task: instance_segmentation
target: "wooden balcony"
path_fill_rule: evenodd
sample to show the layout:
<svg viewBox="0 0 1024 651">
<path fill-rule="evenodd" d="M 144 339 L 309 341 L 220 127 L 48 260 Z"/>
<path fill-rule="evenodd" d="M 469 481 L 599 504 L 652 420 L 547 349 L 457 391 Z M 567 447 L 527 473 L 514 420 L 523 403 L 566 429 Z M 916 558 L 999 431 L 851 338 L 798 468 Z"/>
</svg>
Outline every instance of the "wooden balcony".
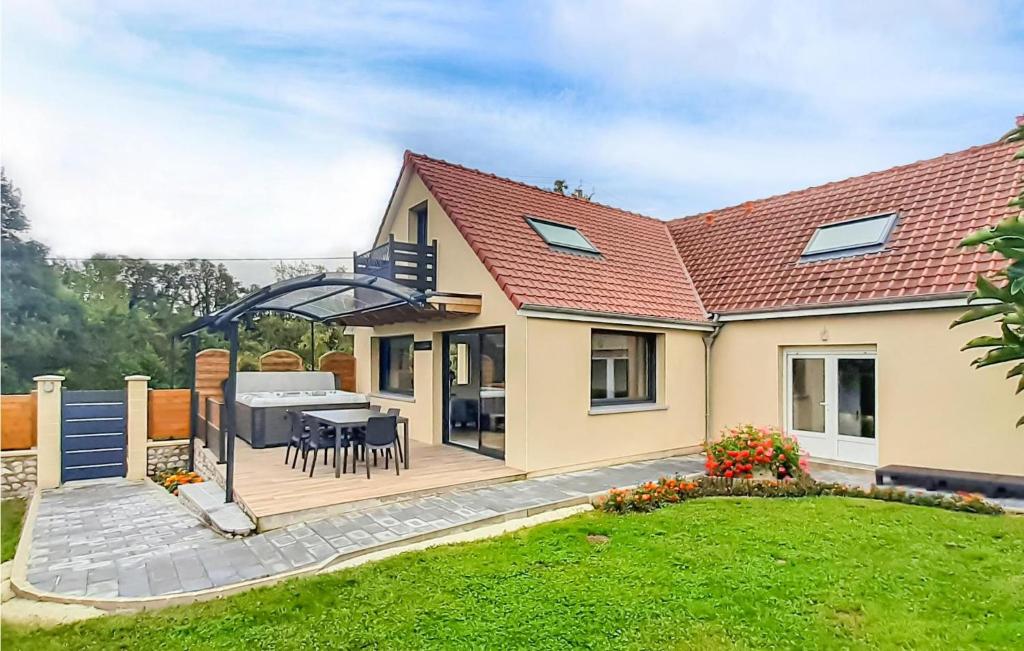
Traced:
<svg viewBox="0 0 1024 651">
<path fill-rule="evenodd" d="M 419 291 L 436 291 L 436 256 L 437 244 L 435 240 L 429 244 L 397 242 L 391 234 L 388 242 L 364 253 L 354 254 L 354 273 L 367 274 L 383 277 Z"/>
</svg>

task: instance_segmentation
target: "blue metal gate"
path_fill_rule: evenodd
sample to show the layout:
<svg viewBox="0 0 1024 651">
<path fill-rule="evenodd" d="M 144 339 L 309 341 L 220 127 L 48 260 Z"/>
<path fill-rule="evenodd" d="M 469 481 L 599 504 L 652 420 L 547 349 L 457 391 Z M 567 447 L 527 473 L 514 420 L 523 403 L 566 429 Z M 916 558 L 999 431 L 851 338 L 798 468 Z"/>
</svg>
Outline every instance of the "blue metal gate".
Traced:
<svg viewBox="0 0 1024 651">
<path fill-rule="evenodd" d="M 62 481 L 67 481 L 113 477 L 123 477 L 126 472 L 126 392 L 122 390 L 97 391 L 93 390 L 64 390 L 62 394 L 62 427 L 61 431 L 62 451 Z"/>
</svg>

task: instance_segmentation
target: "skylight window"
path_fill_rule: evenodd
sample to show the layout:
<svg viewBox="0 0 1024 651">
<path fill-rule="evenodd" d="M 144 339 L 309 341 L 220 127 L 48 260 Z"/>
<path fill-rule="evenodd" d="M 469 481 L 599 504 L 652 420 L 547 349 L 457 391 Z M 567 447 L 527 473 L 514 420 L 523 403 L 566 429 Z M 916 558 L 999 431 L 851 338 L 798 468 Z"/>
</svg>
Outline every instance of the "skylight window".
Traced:
<svg viewBox="0 0 1024 651">
<path fill-rule="evenodd" d="M 600 253 L 593 244 L 574 227 L 532 217 L 527 216 L 526 220 L 547 244 L 555 248 L 598 254 Z"/>
<path fill-rule="evenodd" d="M 817 259 L 862 254 L 881 250 L 890 235 L 896 219 L 896 213 L 884 213 L 821 226 L 814 233 L 801 255 L 801 259 Z"/>
</svg>

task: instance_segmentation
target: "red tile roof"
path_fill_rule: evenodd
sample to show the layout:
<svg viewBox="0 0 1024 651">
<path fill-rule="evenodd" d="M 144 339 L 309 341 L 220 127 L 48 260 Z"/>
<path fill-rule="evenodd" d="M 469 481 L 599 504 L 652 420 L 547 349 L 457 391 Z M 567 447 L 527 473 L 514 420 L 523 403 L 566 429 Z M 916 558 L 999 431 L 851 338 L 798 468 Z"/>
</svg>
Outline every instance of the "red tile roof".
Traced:
<svg viewBox="0 0 1024 651">
<path fill-rule="evenodd" d="M 964 236 L 1007 215 L 1007 201 L 1015 195 L 1024 167 L 1024 161 L 1011 158 L 1019 145 L 995 143 L 900 167 L 672 221 L 669 228 L 707 310 L 716 314 L 957 294 L 971 290 L 977 274 L 1001 267 L 1001 261 L 977 248 L 963 249 L 956 246 Z M 884 250 L 875 253 L 813 262 L 799 262 L 800 255 L 817 226 L 847 219 L 890 211 L 898 212 L 898 221 Z"/>
<path fill-rule="evenodd" d="M 541 306 L 686 321 L 703 321 L 707 317 L 664 221 L 552 192 L 407 151 L 404 163 L 417 173 L 515 306 Z M 528 215 L 575 227 L 602 253 L 600 257 L 552 250 L 524 219 Z"/>
</svg>

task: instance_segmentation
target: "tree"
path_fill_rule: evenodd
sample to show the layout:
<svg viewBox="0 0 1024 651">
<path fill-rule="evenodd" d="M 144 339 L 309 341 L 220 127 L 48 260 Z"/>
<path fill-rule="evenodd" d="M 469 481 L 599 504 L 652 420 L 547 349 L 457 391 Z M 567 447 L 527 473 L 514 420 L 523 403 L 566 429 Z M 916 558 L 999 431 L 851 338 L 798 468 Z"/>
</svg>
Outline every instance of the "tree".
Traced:
<svg viewBox="0 0 1024 651">
<path fill-rule="evenodd" d="M 167 387 L 182 383 L 188 366 L 189 345 L 174 345 L 172 335 L 197 317 L 206 315 L 239 298 L 244 290 L 224 265 L 201 259 L 161 264 L 138 258 L 97 254 L 79 263 L 48 262 L 48 247 L 27 237 L 29 224 L 20 193 L 3 173 L 2 254 L 2 390 L 8 394 L 28 391 L 36 374 L 58 372 L 66 375 L 68 388 L 102 389 L 123 387 L 125 375 L 138 373 L 151 376 L 151 387 Z M 311 346 L 309 323 L 303 319 L 276 314 L 257 314 L 246 319 L 243 328 L 240 368 L 255 368 L 260 354 L 279 348 L 293 350 L 308 360 Z M 315 346 L 317 355 L 330 350 L 351 351 L 351 342 L 340 327 L 317 326 Z M 307 263 L 282 263 L 275 266 L 277 280 L 324 271 L 324 267 Z M 200 348 L 226 346 L 221 336 L 216 333 L 200 332 Z"/>
<path fill-rule="evenodd" d="M 322 265 L 312 263 L 304 261 L 284 261 L 283 260 L 274 264 L 273 269 L 276 281 L 280 281 L 327 271 L 326 267 Z M 336 271 L 343 271 L 343 268 L 337 268 Z"/>
<path fill-rule="evenodd" d="M 0 304 L 0 345 L 3 351 L 0 375 L 3 391 L 8 393 L 27 391 L 32 387 L 32 377 L 41 373 L 66 371 L 77 353 L 83 321 L 83 312 L 77 298 L 61 284 L 59 273 L 47 262 L 48 248 L 27 236 L 30 222 L 24 209 L 21 193 L 7 177 L 5 170 L 0 172 L 2 203 L 2 232 L 0 236 Z"/>
<path fill-rule="evenodd" d="M 166 293 L 173 298 L 174 304 L 187 306 L 195 317 L 208 314 L 240 297 L 243 292 L 242 288 L 223 264 L 214 264 L 208 260 L 200 259 L 192 259 L 174 266 L 165 266 L 162 271 L 163 275 L 161 281 Z"/>
<path fill-rule="evenodd" d="M 569 196 L 579 199 L 590 201 L 594 194 L 593 190 L 589 193 L 584 192 L 582 181 L 572 190 Z M 565 179 L 556 179 L 553 184 L 552 191 L 565 196 L 569 188 L 569 187 Z"/>
<path fill-rule="evenodd" d="M 954 322 L 951 327 L 992 317 L 1000 324 L 999 336 L 979 336 L 966 343 L 963 349 L 988 349 L 985 354 L 973 361 L 972 365 L 978 368 L 999 364 L 1016 363 L 1007 373 L 1007 378 L 1019 377 L 1015 393 L 1024 392 L 1024 185 L 1019 194 L 1008 203 L 1015 212 L 993 226 L 974 233 L 963 240 L 960 246 L 984 246 L 988 251 L 1003 256 L 1009 264 L 990 278 L 979 275 L 976 282 L 976 288 L 969 298 L 969 302 L 984 300 L 985 304 L 969 310 Z M 1006 142 L 1024 142 L 1024 116 L 1018 116 L 1015 128 L 1003 137 Z M 1013 155 L 1017 159 L 1024 159 L 1024 146 Z M 1024 416 L 1017 421 L 1017 427 L 1024 425 Z"/>
</svg>

